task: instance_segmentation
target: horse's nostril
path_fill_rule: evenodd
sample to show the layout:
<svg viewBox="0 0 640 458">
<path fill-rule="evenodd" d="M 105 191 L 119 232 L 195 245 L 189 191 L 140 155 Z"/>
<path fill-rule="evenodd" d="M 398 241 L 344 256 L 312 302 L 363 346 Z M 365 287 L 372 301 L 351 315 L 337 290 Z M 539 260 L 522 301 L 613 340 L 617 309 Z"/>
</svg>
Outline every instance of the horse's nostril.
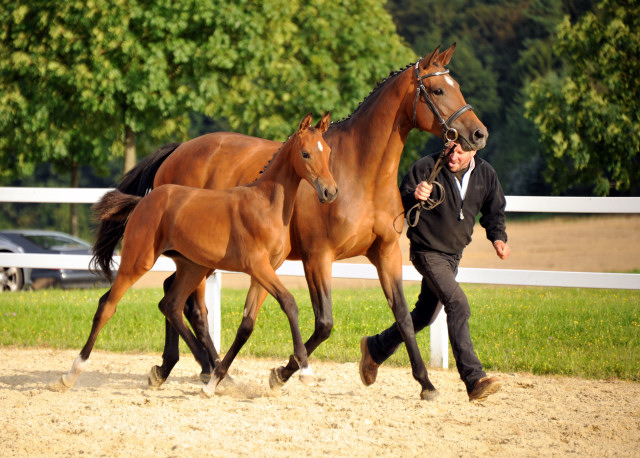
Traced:
<svg viewBox="0 0 640 458">
<path fill-rule="evenodd" d="M 483 130 L 479 129 L 475 131 L 473 135 L 474 137 L 474 139 L 481 139 L 485 138 L 485 134 Z"/>
</svg>

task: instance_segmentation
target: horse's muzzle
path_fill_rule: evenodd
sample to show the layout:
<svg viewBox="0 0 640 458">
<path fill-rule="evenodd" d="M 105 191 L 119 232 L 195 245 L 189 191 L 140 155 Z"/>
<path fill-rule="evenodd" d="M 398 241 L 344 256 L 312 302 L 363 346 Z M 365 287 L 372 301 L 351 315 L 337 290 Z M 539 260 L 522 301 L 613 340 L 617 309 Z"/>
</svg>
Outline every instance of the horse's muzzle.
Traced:
<svg viewBox="0 0 640 458">
<path fill-rule="evenodd" d="M 337 185 L 334 184 L 330 186 L 326 186 L 322 184 L 316 182 L 315 186 L 319 201 L 322 203 L 330 203 L 334 201 L 337 197 L 338 191 Z"/>
</svg>

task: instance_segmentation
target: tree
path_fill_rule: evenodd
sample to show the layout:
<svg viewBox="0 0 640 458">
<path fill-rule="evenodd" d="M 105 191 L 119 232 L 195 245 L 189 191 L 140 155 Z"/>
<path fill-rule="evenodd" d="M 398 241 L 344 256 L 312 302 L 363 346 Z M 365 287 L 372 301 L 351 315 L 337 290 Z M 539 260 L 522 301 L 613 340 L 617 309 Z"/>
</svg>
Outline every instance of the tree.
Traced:
<svg viewBox="0 0 640 458">
<path fill-rule="evenodd" d="M 582 186 L 601 196 L 606 196 L 613 190 L 620 192 L 637 191 L 640 178 L 639 156 L 640 152 L 640 87 L 637 82 L 640 77 L 640 62 L 637 57 L 640 53 L 640 3 L 617 0 L 603 0 L 594 12 L 586 14 L 573 26 L 567 17 L 559 27 L 554 53 L 566 64 L 564 72 L 555 72 L 534 81 L 529 89 L 526 107 L 528 117 L 535 123 L 547 153 L 547 169 L 544 175 L 557 193 L 575 190 Z"/>
<path fill-rule="evenodd" d="M 0 181 L 31 173 L 34 164 L 50 162 L 61 172 L 71 172 L 71 185 L 77 184 L 77 172 L 84 163 L 103 169 L 111 154 L 125 154 L 124 170 L 136 163 L 135 146 L 142 136 L 151 137 L 154 144 L 186 138 L 190 112 L 200 112 L 215 118 L 226 118 L 233 130 L 284 140 L 302 112 L 333 110 L 334 117 L 348 114 L 376 83 L 391 70 L 404 66 L 414 57 L 395 32 L 393 22 L 379 0 L 365 0 L 337 5 L 327 0 L 267 0 L 260 2 L 245 0 L 196 0 L 144 2 L 140 0 L 109 0 L 49 2 L 33 1 L 7 3 L 0 12 Z"/>
</svg>

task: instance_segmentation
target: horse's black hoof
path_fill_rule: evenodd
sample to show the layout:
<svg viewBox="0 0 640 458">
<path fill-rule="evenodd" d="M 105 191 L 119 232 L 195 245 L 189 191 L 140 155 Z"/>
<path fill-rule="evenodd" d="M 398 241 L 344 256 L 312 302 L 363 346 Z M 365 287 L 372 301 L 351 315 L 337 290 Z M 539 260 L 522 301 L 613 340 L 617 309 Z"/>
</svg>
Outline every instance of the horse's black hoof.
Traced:
<svg viewBox="0 0 640 458">
<path fill-rule="evenodd" d="M 162 377 L 159 366 L 153 366 L 148 375 L 148 386 L 153 389 L 158 389 L 166 380 L 166 378 Z"/>
<path fill-rule="evenodd" d="M 212 374 L 210 373 L 206 373 L 202 372 L 200 375 L 200 380 L 205 384 L 206 384 L 210 381 Z"/>
<path fill-rule="evenodd" d="M 425 389 L 421 392 L 420 396 L 422 400 L 426 400 L 429 401 L 433 400 L 437 397 L 439 396 L 439 392 L 435 389 Z"/>
</svg>

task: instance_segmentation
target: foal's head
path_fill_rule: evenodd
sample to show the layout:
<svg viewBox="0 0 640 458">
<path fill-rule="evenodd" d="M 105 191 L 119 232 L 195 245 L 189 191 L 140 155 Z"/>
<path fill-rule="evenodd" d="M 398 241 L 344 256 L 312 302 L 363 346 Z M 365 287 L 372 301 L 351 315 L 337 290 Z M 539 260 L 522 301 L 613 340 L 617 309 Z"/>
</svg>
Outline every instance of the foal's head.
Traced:
<svg viewBox="0 0 640 458">
<path fill-rule="evenodd" d="M 297 173 L 314 187 L 321 202 L 326 203 L 333 202 L 337 196 L 338 191 L 337 186 L 329 169 L 330 148 L 321 135 L 328 129 L 330 122 L 330 113 L 328 113 L 313 127 L 311 126 L 312 118 L 310 113 L 302 120 L 299 128 L 287 142 L 287 147 L 292 149 L 291 154 L 293 166 Z"/>
</svg>

